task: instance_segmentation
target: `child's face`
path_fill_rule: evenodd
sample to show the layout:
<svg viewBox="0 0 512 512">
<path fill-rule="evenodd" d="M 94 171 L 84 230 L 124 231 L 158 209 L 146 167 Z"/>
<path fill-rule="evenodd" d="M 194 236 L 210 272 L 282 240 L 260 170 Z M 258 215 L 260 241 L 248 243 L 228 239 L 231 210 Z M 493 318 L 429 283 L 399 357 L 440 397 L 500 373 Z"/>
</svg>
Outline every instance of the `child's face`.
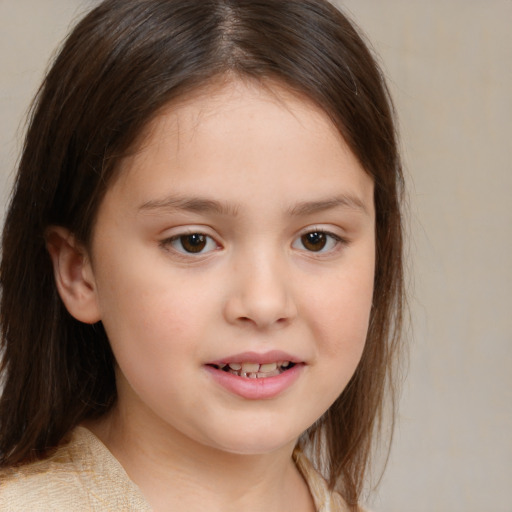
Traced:
<svg viewBox="0 0 512 512">
<path fill-rule="evenodd" d="M 118 363 L 118 407 L 140 432 L 158 432 L 175 441 L 240 453 L 263 453 L 289 445 L 324 413 L 346 386 L 360 359 L 366 336 L 372 297 L 375 264 L 373 184 L 323 111 L 277 86 L 272 93 L 257 86 L 235 82 L 171 107 L 153 122 L 139 151 L 122 162 L 120 176 L 109 190 L 99 210 L 93 238 L 90 274 L 97 307 Z M 247 371 L 247 378 L 218 368 L 231 363 L 233 372 Z M 288 361 L 296 365 L 286 370 L 281 363 Z"/>
</svg>

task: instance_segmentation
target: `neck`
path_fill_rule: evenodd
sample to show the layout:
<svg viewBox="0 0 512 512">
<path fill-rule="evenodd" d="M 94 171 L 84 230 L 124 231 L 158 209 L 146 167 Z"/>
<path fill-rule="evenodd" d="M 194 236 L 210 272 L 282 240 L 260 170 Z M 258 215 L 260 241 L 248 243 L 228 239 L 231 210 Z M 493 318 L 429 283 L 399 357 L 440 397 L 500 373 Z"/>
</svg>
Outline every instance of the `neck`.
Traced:
<svg viewBox="0 0 512 512">
<path fill-rule="evenodd" d="M 87 425 L 102 441 L 123 466 L 131 480 L 137 484 L 155 512 L 171 510 L 203 511 L 207 502 L 209 511 L 279 511 L 310 512 L 315 509 L 307 486 L 292 460 L 292 454 L 295 442 L 268 453 L 251 455 L 229 453 L 194 441 L 167 426 L 160 429 L 153 427 L 149 429 L 134 418 L 118 408 L 113 410 L 108 416 Z"/>
</svg>

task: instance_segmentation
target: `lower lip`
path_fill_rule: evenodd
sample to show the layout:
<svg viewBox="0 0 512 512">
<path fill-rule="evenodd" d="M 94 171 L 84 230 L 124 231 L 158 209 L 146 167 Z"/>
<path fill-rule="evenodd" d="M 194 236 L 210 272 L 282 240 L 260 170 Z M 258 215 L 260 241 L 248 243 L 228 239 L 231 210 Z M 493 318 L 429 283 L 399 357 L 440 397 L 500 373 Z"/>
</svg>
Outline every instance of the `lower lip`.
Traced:
<svg viewBox="0 0 512 512">
<path fill-rule="evenodd" d="M 275 398 L 293 385 L 300 375 L 304 367 L 304 364 L 296 364 L 296 365 L 277 376 L 252 379 L 232 374 L 210 366 L 205 366 L 206 369 L 217 383 L 230 392 L 245 399 L 254 400 L 262 400 Z"/>
</svg>

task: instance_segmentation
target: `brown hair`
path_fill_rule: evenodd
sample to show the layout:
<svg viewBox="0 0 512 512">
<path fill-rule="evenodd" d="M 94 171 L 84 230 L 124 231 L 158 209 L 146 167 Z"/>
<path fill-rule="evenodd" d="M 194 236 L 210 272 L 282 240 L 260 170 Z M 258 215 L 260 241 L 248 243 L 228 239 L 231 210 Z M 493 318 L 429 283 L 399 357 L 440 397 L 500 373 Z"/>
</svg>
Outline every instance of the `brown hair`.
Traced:
<svg viewBox="0 0 512 512">
<path fill-rule="evenodd" d="M 70 34 L 40 89 L 35 101 L 3 234 L 1 315 L 4 389 L 0 403 L 0 464 L 7 466 L 41 457 L 81 421 L 105 413 L 116 400 L 113 356 L 102 324 L 89 325 L 78 322 L 67 312 L 58 295 L 43 233 L 49 225 L 63 225 L 85 244 L 89 242 L 96 212 L 120 160 L 147 124 L 162 107 L 227 73 L 256 80 L 274 79 L 309 97 L 327 112 L 375 184 L 377 264 L 370 327 L 362 359 L 350 383 L 330 409 L 301 439 L 332 488 L 340 490 L 347 502 L 355 507 L 363 485 L 373 437 L 380 422 L 386 388 L 393 390 L 393 365 L 400 338 L 403 291 L 400 199 L 402 179 L 390 98 L 380 70 L 362 39 L 347 18 L 325 0 L 106 0 L 89 13 Z"/>
</svg>

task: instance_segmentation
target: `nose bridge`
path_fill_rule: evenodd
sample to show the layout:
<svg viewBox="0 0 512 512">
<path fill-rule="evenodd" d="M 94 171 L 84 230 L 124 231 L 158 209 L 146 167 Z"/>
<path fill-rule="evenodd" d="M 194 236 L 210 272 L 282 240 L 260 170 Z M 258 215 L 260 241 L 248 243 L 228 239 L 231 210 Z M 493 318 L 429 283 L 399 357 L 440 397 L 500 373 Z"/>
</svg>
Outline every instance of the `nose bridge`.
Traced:
<svg viewBox="0 0 512 512">
<path fill-rule="evenodd" d="M 296 310 L 288 277 L 289 269 L 286 260 L 286 255 L 266 244 L 253 246 L 237 255 L 232 276 L 233 282 L 232 291 L 226 306 L 227 313 L 231 322 L 251 323 L 261 328 L 284 324 L 295 316 Z"/>
</svg>

